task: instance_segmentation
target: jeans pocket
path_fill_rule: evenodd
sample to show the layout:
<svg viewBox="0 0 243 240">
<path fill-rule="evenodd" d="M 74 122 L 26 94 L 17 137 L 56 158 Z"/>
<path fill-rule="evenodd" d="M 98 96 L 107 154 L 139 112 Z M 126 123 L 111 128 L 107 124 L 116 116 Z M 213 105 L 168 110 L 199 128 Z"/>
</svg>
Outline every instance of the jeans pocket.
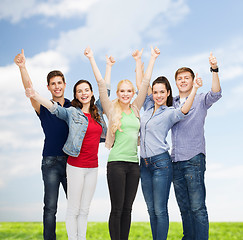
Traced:
<svg viewBox="0 0 243 240">
<path fill-rule="evenodd" d="M 47 157 L 43 157 L 42 162 L 42 168 L 45 167 L 49 168 L 50 167 L 54 166 L 56 164 L 57 160 L 57 158 L 53 156 L 49 156 Z"/>
<path fill-rule="evenodd" d="M 170 167 L 171 161 L 170 159 L 161 159 L 163 160 L 158 160 L 154 162 L 153 163 L 154 168 L 157 169 L 166 169 Z"/>
</svg>

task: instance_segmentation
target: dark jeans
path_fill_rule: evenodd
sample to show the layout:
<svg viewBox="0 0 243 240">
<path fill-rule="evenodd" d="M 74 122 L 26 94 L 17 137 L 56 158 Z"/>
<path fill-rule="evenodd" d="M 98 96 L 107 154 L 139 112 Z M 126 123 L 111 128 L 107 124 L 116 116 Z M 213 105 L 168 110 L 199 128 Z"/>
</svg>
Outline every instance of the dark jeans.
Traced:
<svg viewBox="0 0 243 240">
<path fill-rule="evenodd" d="M 168 232 L 169 226 L 168 207 L 167 207 L 172 178 L 172 162 L 169 153 L 165 151 L 165 153 L 151 157 L 147 158 L 141 158 L 140 170 L 141 172 L 141 182 L 143 194 L 145 199 L 148 211 L 150 218 L 150 223 L 152 232 L 153 240 L 166 240 Z"/>
<path fill-rule="evenodd" d="M 59 187 L 61 183 L 66 194 L 67 192 L 67 185 L 66 172 L 67 156 L 50 156 L 46 157 L 43 157 L 42 162 L 42 176 L 44 183 L 44 205 L 43 222 L 44 228 L 43 235 L 45 240 L 56 240 L 56 235 L 55 231 L 56 227 L 56 220 L 57 204 L 59 192 Z"/>
<path fill-rule="evenodd" d="M 182 240 L 208 240 L 208 235 L 209 227 L 208 216 L 206 207 L 205 202 L 206 195 L 204 179 L 204 174 L 206 169 L 205 164 L 205 155 L 201 153 L 197 155 L 189 160 L 180 162 L 173 162 L 173 181 L 176 198 L 180 209 L 182 219 L 183 227 L 183 236 Z"/>
<path fill-rule="evenodd" d="M 132 205 L 134 201 L 136 195 L 139 182 L 140 171 L 138 163 L 122 162 L 116 161 L 118 162 L 109 162 L 107 165 L 107 178 L 110 196 L 111 204 L 111 211 L 109 219 L 109 228 L 110 236 L 112 240 L 127 240 L 129 235 L 131 221 L 131 217 Z"/>
</svg>

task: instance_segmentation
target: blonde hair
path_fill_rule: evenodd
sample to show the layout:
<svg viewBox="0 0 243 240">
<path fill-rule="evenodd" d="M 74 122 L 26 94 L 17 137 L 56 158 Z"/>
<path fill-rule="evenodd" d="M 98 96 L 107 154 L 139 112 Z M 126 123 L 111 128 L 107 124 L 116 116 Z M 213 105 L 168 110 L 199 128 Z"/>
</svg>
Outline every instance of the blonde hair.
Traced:
<svg viewBox="0 0 243 240">
<path fill-rule="evenodd" d="M 116 134 L 115 133 L 118 129 L 121 133 L 122 131 L 121 126 L 122 110 L 121 105 L 118 98 L 117 97 L 114 101 L 113 99 L 113 105 L 111 110 L 112 112 L 111 117 L 112 115 L 112 124 L 111 128 L 112 134 Z M 117 86 L 117 91 L 116 91 L 118 94 L 118 90 L 119 92 L 121 86 L 123 83 L 127 83 L 127 84 L 131 85 L 132 89 L 132 90 L 135 94 L 135 88 L 131 81 L 127 79 L 124 79 L 119 82 Z"/>
</svg>

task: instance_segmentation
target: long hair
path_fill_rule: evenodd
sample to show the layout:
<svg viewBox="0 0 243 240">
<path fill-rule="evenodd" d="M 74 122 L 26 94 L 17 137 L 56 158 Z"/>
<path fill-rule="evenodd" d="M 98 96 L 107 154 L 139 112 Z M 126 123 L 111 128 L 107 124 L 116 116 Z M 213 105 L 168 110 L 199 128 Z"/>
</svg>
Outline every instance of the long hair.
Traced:
<svg viewBox="0 0 243 240">
<path fill-rule="evenodd" d="M 117 130 L 120 130 L 118 131 L 122 132 L 121 126 L 122 110 L 120 102 L 118 98 L 117 97 L 114 101 L 113 99 L 113 105 L 111 110 L 112 112 L 112 121 L 113 123 L 111 127 L 111 130 L 114 135 Z M 127 84 L 131 85 L 132 89 L 132 90 L 135 94 L 135 88 L 131 81 L 126 79 L 120 81 L 117 86 L 117 91 L 116 91 L 118 94 L 118 90 L 119 92 L 121 86 L 123 83 L 127 83 Z"/>
<path fill-rule="evenodd" d="M 156 84 L 160 83 L 164 84 L 167 90 L 167 92 L 170 91 L 170 95 L 167 98 L 166 104 L 168 107 L 173 105 L 173 101 L 172 92 L 171 86 L 167 78 L 163 76 L 158 77 L 156 80 L 153 81 L 152 85 L 152 89 L 153 91 L 153 86 Z"/>
<path fill-rule="evenodd" d="M 92 87 L 92 86 L 89 81 L 85 80 L 79 80 L 74 86 L 73 90 L 73 94 L 74 98 L 71 103 L 71 104 L 73 107 L 77 107 L 81 109 L 83 108 L 83 104 L 76 98 L 76 92 L 77 86 L 83 83 L 87 83 L 89 85 L 91 92 L 93 92 Z M 95 104 L 95 99 L 94 94 L 91 98 L 89 112 L 90 110 L 91 117 L 96 121 L 100 121 L 100 116 L 98 112 L 98 109 Z"/>
</svg>

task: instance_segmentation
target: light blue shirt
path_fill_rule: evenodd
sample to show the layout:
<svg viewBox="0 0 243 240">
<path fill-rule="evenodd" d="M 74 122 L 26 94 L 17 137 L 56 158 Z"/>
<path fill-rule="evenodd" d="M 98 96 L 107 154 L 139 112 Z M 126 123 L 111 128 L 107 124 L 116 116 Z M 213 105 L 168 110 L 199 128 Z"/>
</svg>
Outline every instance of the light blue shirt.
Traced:
<svg viewBox="0 0 243 240">
<path fill-rule="evenodd" d="M 140 128 L 140 154 L 142 158 L 150 157 L 161 154 L 169 150 L 169 145 L 166 140 L 167 135 L 169 130 L 171 129 L 173 125 L 185 117 L 185 116 L 180 109 L 175 109 L 174 107 L 160 106 L 153 115 L 154 109 L 154 102 L 151 98 L 151 96 L 147 96 L 143 106 L 144 108 L 144 113 L 141 117 Z"/>
<path fill-rule="evenodd" d="M 211 91 L 205 94 L 205 93 L 196 94 L 193 104 L 185 119 L 175 124 L 172 129 L 172 150 L 171 157 L 174 162 L 180 161 L 184 161 L 189 160 L 200 153 L 206 154 L 205 146 L 204 127 L 206 115 L 209 108 L 222 97 L 221 90 L 215 93 Z M 179 95 L 173 99 L 173 104 L 175 108 L 181 108 Z"/>
</svg>

